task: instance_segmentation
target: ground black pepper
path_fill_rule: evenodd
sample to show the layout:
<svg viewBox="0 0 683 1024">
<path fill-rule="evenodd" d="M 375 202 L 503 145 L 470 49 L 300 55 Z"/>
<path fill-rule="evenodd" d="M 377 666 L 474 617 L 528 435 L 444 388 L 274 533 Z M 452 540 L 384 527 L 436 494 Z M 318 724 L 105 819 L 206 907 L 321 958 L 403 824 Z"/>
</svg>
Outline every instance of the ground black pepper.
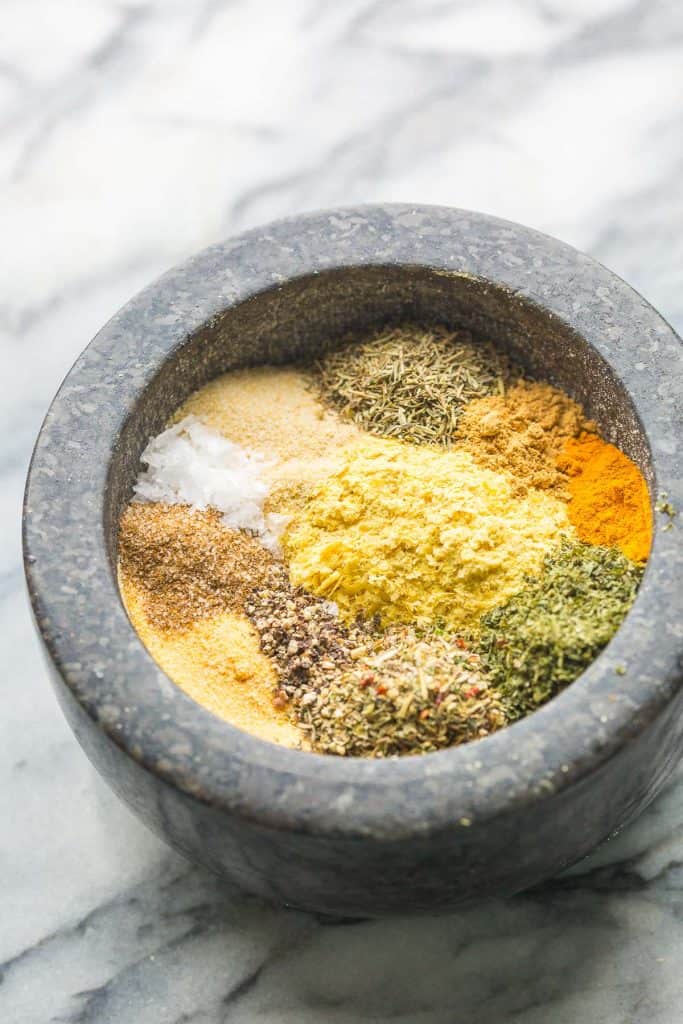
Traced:
<svg viewBox="0 0 683 1024">
<path fill-rule="evenodd" d="M 276 707 L 283 707 L 294 698 L 303 703 L 312 699 L 310 695 L 327 686 L 340 670 L 364 654 L 371 639 L 368 626 L 358 625 L 345 626 L 338 618 L 333 604 L 292 585 L 286 567 L 281 563 L 273 562 L 268 569 L 261 584 L 252 591 L 245 603 L 244 609 L 259 634 L 262 651 L 274 662 L 280 678 L 279 689 L 275 696 Z"/>
</svg>

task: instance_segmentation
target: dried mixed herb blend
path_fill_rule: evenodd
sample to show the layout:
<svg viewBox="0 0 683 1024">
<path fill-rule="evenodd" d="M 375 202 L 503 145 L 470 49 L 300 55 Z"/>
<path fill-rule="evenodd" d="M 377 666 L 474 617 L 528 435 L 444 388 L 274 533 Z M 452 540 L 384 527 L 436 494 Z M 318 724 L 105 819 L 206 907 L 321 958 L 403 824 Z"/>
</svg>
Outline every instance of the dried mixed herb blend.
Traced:
<svg viewBox="0 0 683 1024">
<path fill-rule="evenodd" d="M 295 697 L 296 714 L 301 728 L 305 730 L 312 750 L 340 755 L 382 757 L 429 752 L 483 737 L 506 725 L 506 717 L 501 697 L 481 674 L 478 656 L 470 652 L 461 638 L 422 634 L 409 627 L 389 631 L 373 651 L 351 666 L 313 696 Z"/>
</svg>

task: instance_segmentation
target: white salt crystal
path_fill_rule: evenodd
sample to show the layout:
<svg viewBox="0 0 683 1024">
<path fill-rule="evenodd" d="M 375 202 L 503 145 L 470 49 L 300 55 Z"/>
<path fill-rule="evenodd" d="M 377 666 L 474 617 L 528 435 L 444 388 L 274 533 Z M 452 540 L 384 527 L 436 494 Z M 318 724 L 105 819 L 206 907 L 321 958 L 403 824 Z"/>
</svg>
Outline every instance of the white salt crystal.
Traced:
<svg viewBox="0 0 683 1024">
<path fill-rule="evenodd" d="M 221 512 L 225 523 L 232 528 L 248 530 L 260 537 L 265 546 L 274 551 L 278 551 L 278 541 L 288 517 L 273 513 L 264 515 L 263 505 L 269 491 L 261 473 L 270 463 L 261 454 L 248 451 L 205 425 L 195 415 L 189 415 L 151 440 L 141 455 L 141 460 L 148 467 L 140 473 L 134 487 L 135 501 L 156 501 L 172 504 L 187 504 L 197 509 L 216 508 Z"/>
</svg>

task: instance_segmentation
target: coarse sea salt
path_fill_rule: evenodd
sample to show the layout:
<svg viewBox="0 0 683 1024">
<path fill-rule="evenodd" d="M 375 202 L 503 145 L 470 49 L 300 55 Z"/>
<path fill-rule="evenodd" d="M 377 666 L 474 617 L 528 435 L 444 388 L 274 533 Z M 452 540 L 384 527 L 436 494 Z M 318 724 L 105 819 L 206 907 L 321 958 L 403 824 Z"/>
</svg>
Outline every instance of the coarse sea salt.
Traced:
<svg viewBox="0 0 683 1024">
<path fill-rule="evenodd" d="M 220 511 L 226 525 L 235 529 L 244 529 L 259 537 L 266 547 L 277 553 L 279 549 L 279 538 L 287 520 L 286 516 L 264 513 L 263 505 L 269 490 L 262 472 L 272 464 L 262 454 L 249 451 L 208 427 L 192 414 L 152 438 L 140 457 L 147 467 L 139 475 L 134 487 L 134 500 L 142 502 L 163 502 L 169 504 L 185 504 L 197 509 L 215 508 Z"/>
</svg>

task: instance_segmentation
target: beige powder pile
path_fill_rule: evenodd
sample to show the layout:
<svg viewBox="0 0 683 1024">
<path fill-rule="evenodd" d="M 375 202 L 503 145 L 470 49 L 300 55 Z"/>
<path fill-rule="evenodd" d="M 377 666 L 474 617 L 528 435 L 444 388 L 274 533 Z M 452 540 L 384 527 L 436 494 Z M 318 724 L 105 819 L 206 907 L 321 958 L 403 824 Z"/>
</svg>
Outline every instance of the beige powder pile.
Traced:
<svg viewBox="0 0 683 1024">
<path fill-rule="evenodd" d="M 304 371 L 287 367 L 266 366 L 233 371 L 214 380 L 189 397 L 173 418 L 175 422 L 192 413 L 208 426 L 249 450 L 256 450 L 274 461 L 263 471 L 273 488 L 266 505 L 266 511 L 288 512 L 299 506 L 312 484 L 336 469 L 346 447 L 360 436 L 359 429 L 322 405 L 312 390 L 312 377 Z"/>
</svg>

